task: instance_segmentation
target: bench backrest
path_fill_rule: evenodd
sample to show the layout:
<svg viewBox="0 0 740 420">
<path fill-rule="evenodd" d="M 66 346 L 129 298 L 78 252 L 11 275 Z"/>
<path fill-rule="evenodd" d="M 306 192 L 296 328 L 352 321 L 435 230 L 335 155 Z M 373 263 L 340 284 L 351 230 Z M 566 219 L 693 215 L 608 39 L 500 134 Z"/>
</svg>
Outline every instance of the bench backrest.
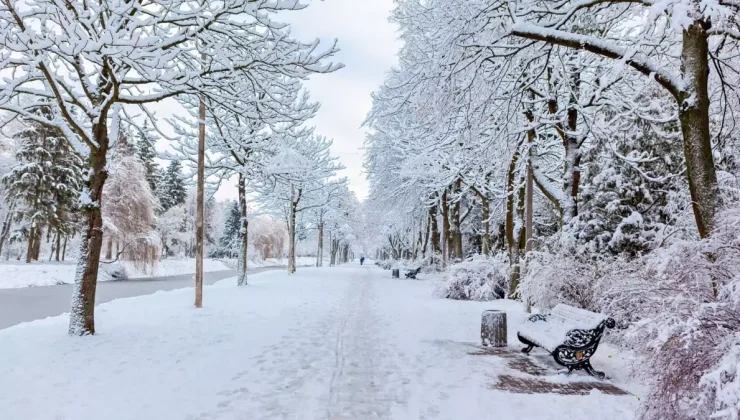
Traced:
<svg viewBox="0 0 740 420">
<path fill-rule="evenodd" d="M 588 311 L 583 309 L 573 307 L 563 304 L 559 304 L 554 307 L 550 313 L 550 316 L 574 328 L 585 329 L 596 329 L 607 317 L 605 315 Z"/>
</svg>

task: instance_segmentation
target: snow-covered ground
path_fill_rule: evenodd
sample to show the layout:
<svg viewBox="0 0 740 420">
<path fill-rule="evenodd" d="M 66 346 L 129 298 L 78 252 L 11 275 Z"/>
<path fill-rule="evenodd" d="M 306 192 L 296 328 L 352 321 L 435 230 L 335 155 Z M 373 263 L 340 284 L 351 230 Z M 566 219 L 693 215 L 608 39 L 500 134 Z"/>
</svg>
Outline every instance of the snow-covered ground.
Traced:
<svg viewBox="0 0 740 420">
<path fill-rule="evenodd" d="M 73 283 L 76 267 L 76 262 L 67 262 L 63 263 L 38 261 L 30 264 L 23 262 L 0 262 L 0 289 L 36 286 L 46 286 Z M 104 281 L 111 280 L 110 273 L 118 270 L 123 266 L 129 278 L 148 278 L 188 274 L 195 273 L 195 259 L 164 259 L 150 269 L 144 270 L 139 269 L 129 262 L 117 262 L 113 264 L 101 264 L 99 280 Z M 223 262 L 210 259 L 204 259 L 204 272 L 230 270 Z"/>
<path fill-rule="evenodd" d="M 248 262 L 248 267 L 251 268 L 276 267 L 287 266 L 287 258 L 271 258 L 263 260 L 259 259 L 255 260 L 251 258 Z M 316 257 L 296 257 L 296 265 L 299 267 L 304 267 L 315 266 L 316 261 Z M 227 265 L 232 267 L 236 267 L 236 260 L 223 260 Z M 326 265 L 328 265 L 327 261 Z"/>
<path fill-rule="evenodd" d="M 479 338 L 480 314 L 483 309 L 505 309 L 509 317 L 509 343 L 516 348 L 516 326 L 525 316 L 519 303 L 508 301 L 482 303 L 433 299 L 431 283 L 390 279 L 390 273 L 373 266 L 352 264 L 333 268 L 303 268 L 292 277 L 276 271 L 252 276 L 250 287 L 236 288 L 234 278 L 222 281 L 208 288 L 203 310 L 192 308 L 192 288 L 109 302 L 98 307 L 96 321 L 98 336 L 79 338 L 66 336 L 66 315 L 23 324 L 0 331 L 0 414 L 7 419 L 145 419 L 448 419 L 633 419 L 638 400 L 634 395 L 613 396 L 594 391 L 582 397 L 551 394 L 518 394 L 491 389 L 501 375 L 516 375 L 499 356 L 474 356 Z M 607 347 L 598 352 L 594 364 L 622 384 L 628 360 Z M 554 382 L 591 381 L 581 374 L 567 377 L 554 374 L 544 378 Z"/>
</svg>

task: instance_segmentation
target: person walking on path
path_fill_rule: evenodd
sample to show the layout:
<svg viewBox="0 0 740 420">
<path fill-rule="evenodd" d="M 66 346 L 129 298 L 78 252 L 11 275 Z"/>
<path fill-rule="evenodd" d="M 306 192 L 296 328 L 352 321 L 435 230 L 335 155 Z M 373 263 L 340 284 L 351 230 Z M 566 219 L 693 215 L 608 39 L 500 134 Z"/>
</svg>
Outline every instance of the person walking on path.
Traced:
<svg viewBox="0 0 740 420">
<path fill-rule="evenodd" d="M 364 256 L 361 256 L 360 260 L 360 264 L 363 265 L 365 258 Z"/>
</svg>

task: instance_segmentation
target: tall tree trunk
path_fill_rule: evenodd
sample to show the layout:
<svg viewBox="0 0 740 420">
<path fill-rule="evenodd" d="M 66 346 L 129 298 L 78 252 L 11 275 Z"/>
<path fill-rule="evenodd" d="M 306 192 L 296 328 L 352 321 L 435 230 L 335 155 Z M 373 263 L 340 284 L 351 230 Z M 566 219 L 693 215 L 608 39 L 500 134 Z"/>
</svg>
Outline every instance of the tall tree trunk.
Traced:
<svg viewBox="0 0 740 420">
<path fill-rule="evenodd" d="M 427 223 L 424 229 L 424 237 L 422 246 L 421 250 L 422 254 L 422 259 L 425 259 L 431 234 L 431 217 L 429 213 L 427 216 Z"/>
<path fill-rule="evenodd" d="M 529 145 L 527 164 L 526 185 L 525 212 L 525 230 L 526 234 L 525 241 L 525 254 L 528 254 L 532 250 L 533 230 L 533 200 L 534 176 L 532 160 L 532 150 L 534 139 L 534 130 L 529 130 L 527 137 Z M 575 185 L 577 195 L 577 182 Z"/>
<path fill-rule="evenodd" d="M 513 298 L 518 298 L 518 288 L 522 272 L 522 267 L 523 251 L 525 250 L 526 228 L 523 223 L 524 215 L 525 196 L 524 179 L 521 179 L 519 183 L 521 186 L 517 192 L 518 201 L 516 213 L 519 229 L 514 231 L 514 245 L 512 249 L 512 272 L 511 274 L 509 296 Z"/>
<path fill-rule="evenodd" d="M 52 243 L 51 251 L 49 255 L 48 261 L 52 261 L 53 257 L 55 253 L 56 245 L 57 242 L 55 237 L 53 242 Z M 51 228 L 48 229 L 51 231 Z"/>
<path fill-rule="evenodd" d="M 248 283 L 247 275 L 248 253 L 248 226 L 246 192 L 246 182 L 244 174 L 240 172 L 238 176 L 238 194 L 240 217 L 240 229 L 239 233 L 240 245 L 238 259 L 238 263 L 237 282 L 239 286 L 246 286 Z"/>
<path fill-rule="evenodd" d="M 412 260 L 417 260 L 418 255 L 421 250 L 422 245 L 424 236 L 424 232 L 423 225 L 424 227 L 423 218 L 420 218 L 419 222 L 419 227 L 418 238 L 415 242 L 413 250 Z"/>
<path fill-rule="evenodd" d="M 337 262 L 338 242 L 336 239 L 331 239 L 331 232 L 330 234 L 330 266 L 336 266 Z"/>
<path fill-rule="evenodd" d="M 487 255 L 491 252 L 491 248 L 490 219 L 490 204 L 488 196 L 485 194 L 481 194 L 482 218 L 483 229 L 482 242 L 482 254 Z"/>
<path fill-rule="evenodd" d="M 7 213 L 3 222 L 2 229 L 0 229 L 0 257 L 2 253 L 5 241 L 6 241 L 12 226 L 12 218 L 13 212 L 15 205 L 14 201 L 10 205 Z"/>
<path fill-rule="evenodd" d="M 103 225 L 101 210 L 103 187 L 108 175 L 106 167 L 106 156 L 108 144 L 106 118 L 101 118 L 102 122 L 94 127 L 96 143 L 100 146 L 89 154 L 89 171 L 86 184 L 83 192 L 87 199 L 83 211 L 86 226 L 82 233 L 79 257 L 73 293 L 70 317 L 69 335 L 87 335 L 95 333 L 94 316 L 95 298 L 100 257 L 103 241 L 102 229 Z"/>
<path fill-rule="evenodd" d="M 449 250 L 450 234 L 449 209 L 447 198 L 448 196 L 446 188 L 442 195 L 441 211 L 442 213 L 442 222 L 443 226 L 442 233 L 442 268 L 446 270 Z"/>
<path fill-rule="evenodd" d="M 458 197 L 453 207 L 452 216 L 453 233 L 452 236 L 454 248 L 453 249 L 455 259 L 459 261 L 463 259 L 463 248 L 461 220 L 461 198 Z M 461 190 L 461 180 L 457 180 L 455 189 L 458 196 Z"/>
<path fill-rule="evenodd" d="M 62 255 L 61 260 L 62 262 L 65 261 L 66 251 L 68 235 L 66 234 L 65 234 L 62 251 Z"/>
<path fill-rule="evenodd" d="M 112 260 L 113 246 L 113 240 L 112 236 L 109 236 L 107 244 L 107 248 L 105 258 L 107 260 Z"/>
<path fill-rule="evenodd" d="M 438 206 L 435 204 L 434 206 L 430 207 L 429 211 L 430 235 L 431 235 L 432 251 L 434 255 L 442 253 L 440 242 L 440 234 L 438 226 L 437 217 Z"/>
<path fill-rule="evenodd" d="M 40 247 L 42 240 L 43 236 L 42 227 L 37 227 L 35 231 L 35 239 L 33 245 L 33 260 L 37 261 L 39 260 L 40 252 Z"/>
<path fill-rule="evenodd" d="M 316 267 L 323 267 L 323 251 L 324 243 L 323 239 L 324 233 L 323 210 L 321 210 L 319 223 L 318 228 L 318 241 L 317 258 Z"/>
<path fill-rule="evenodd" d="M 62 232 L 58 229 L 57 228 L 56 241 L 56 245 L 55 250 L 56 250 L 55 255 L 55 259 L 58 263 L 60 260 L 60 256 L 61 240 Z"/>
<path fill-rule="evenodd" d="M 516 194 L 515 187 L 515 171 L 520 152 L 516 151 L 509 165 L 507 176 L 507 193 L 506 208 L 505 229 L 506 241 L 508 246 L 510 259 L 511 272 L 509 284 L 509 296 L 515 296 L 518 285 L 519 275 L 518 270 L 519 256 L 517 239 L 515 237 L 515 225 L 514 227 Z"/>
<path fill-rule="evenodd" d="M 580 183 L 580 165 L 582 157 L 579 140 L 576 134 L 578 118 L 578 105 L 581 80 L 579 69 L 571 68 L 570 73 L 571 78 L 568 88 L 569 94 L 567 114 L 567 124 L 564 128 L 561 123 L 556 124 L 556 130 L 561 138 L 564 150 L 564 169 L 563 188 L 564 196 L 568 198 L 567 202 L 561 203 L 562 215 L 564 222 L 578 216 L 578 195 Z M 553 115 L 557 113 L 557 97 L 552 93 L 548 102 L 549 113 Z M 550 82 L 552 69 L 548 68 L 548 85 Z M 532 115 L 530 122 L 534 120 Z M 526 116 L 530 118 L 531 113 Z"/>
<path fill-rule="evenodd" d="M 33 258 L 34 247 L 34 243 L 36 239 L 36 232 L 37 228 L 33 226 L 32 226 L 29 232 L 29 236 L 28 240 L 26 258 L 26 263 L 31 263 L 31 262 Z"/>
<path fill-rule="evenodd" d="M 330 230 L 329 234 L 330 254 L 330 267 L 332 267 L 335 265 L 334 246 L 334 242 L 332 237 L 332 233 Z"/>
<path fill-rule="evenodd" d="M 296 221 L 296 215 L 297 205 L 295 201 L 296 192 L 294 186 L 291 186 L 291 200 L 289 212 L 289 239 L 288 272 L 289 275 L 294 273 L 296 271 L 295 264 L 295 243 L 296 229 L 295 225 Z"/>
<path fill-rule="evenodd" d="M 709 65 L 708 36 L 709 22 L 696 21 L 683 31 L 683 43 L 681 57 L 681 66 L 683 89 L 678 93 L 679 116 L 684 142 L 684 150 L 693 209 L 698 230 L 701 238 L 709 237 L 714 226 L 714 221 L 717 204 L 717 178 L 712 154 L 709 124 L 709 104 L 708 85 Z"/>
</svg>

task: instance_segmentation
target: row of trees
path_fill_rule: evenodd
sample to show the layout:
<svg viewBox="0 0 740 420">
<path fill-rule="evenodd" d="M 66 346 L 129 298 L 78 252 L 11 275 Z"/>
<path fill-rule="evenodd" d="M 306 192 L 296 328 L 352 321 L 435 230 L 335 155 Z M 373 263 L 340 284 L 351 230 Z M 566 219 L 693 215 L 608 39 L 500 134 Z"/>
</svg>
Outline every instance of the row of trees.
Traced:
<svg viewBox="0 0 740 420">
<path fill-rule="evenodd" d="M 623 1 L 449 0 L 399 0 L 393 15 L 404 43 L 398 64 L 373 96 L 365 165 L 372 186 L 367 206 L 379 258 L 419 259 L 440 269 L 469 257 L 470 271 L 489 265 L 483 277 L 495 283 L 474 296 L 507 296 L 544 309 L 561 302 L 618 315 L 640 340 L 630 344 L 653 356 L 642 367 L 651 374 L 651 403 L 643 408 L 646 418 L 732 418 L 737 402 L 720 401 L 721 390 L 734 380 L 713 381 L 711 371 L 721 368 L 719 358 L 700 352 L 665 353 L 675 348 L 692 349 L 698 336 L 729 353 L 740 330 L 740 325 L 719 327 L 696 314 L 714 311 L 732 319 L 738 310 L 733 280 L 740 268 L 725 239 L 736 222 L 729 213 L 738 202 L 740 82 L 740 4 L 732 0 Z M 702 366 L 691 376 L 681 366 Z M 455 290 L 470 291 L 470 284 Z"/>
<path fill-rule="evenodd" d="M 26 263 L 38 259 L 43 235 L 53 243 L 49 259 L 64 260 L 67 241 L 80 231 L 80 193 L 82 188 L 84 161 L 60 131 L 36 121 L 27 121 L 11 138 L 8 152 L 13 154 L 13 159 L 8 159 L 10 166 L 3 176 L 3 201 L 6 205 L 0 242 L 0 254 L 7 243 L 24 242 L 28 245 L 25 254 Z M 164 172 L 155 161 L 154 145 L 156 138 L 138 133 L 133 137 L 129 130 L 123 130 L 117 147 L 111 157 L 111 180 L 106 192 L 104 231 L 108 239 L 106 259 L 112 259 L 113 242 L 118 243 L 118 248 L 134 239 L 149 237 L 150 242 L 158 242 L 152 235 L 155 230 L 155 218 L 173 207 L 185 204 L 186 188 L 179 161 L 172 161 Z M 50 115 L 50 106 L 42 106 L 36 112 Z M 139 260 L 131 248 L 126 254 L 127 259 Z M 138 136 L 135 145 L 130 141 Z"/>
<path fill-rule="evenodd" d="M 0 11 L 4 35 L 2 68 L 15 76 L 0 82 L 0 109 L 12 117 L 53 130 L 82 158 L 79 195 L 81 246 L 69 330 L 72 335 L 94 334 L 95 292 L 102 248 L 107 234 L 109 247 L 121 242 L 121 248 L 142 245 L 142 252 L 150 252 L 152 226 L 159 210 L 164 221 L 181 206 L 184 195 L 177 184 L 179 170 L 174 162 L 162 176 L 153 160 L 152 130 L 177 144 L 172 155 L 183 162 L 184 179 L 197 174 L 195 217 L 196 280 L 201 275 L 204 240 L 205 184 L 218 184 L 234 177 L 238 179 L 240 223 L 239 284 L 246 284 L 248 232 L 247 203 L 248 189 L 253 188 L 268 209 L 285 217 L 290 233 L 289 246 L 293 250 L 300 215 L 328 205 L 337 196 L 332 192 L 344 183 L 333 179 L 339 167 L 328 155 L 329 143 L 304 125 L 319 109 L 302 87 L 302 81 L 313 74 L 330 73 L 342 67 L 328 61 L 337 50 L 335 45 L 322 49 L 318 41 L 305 42 L 292 38 L 289 27 L 273 20 L 275 15 L 298 11 L 306 6 L 289 0 L 197 2 L 182 0 L 166 2 L 114 0 L 90 8 L 87 2 L 60 2 L 42 0 L 31 4 L 7 3 Z M 175 133 L 167 136 L 150 105 L 176 102 L 187 111 L 168 121 Z M 159 209 L 145 206 L 155 195 L 159 196 Z M 279 166 L 280 156 L 290 157 L 288 168 Z M 135 138 L 138 154 L 125 150 Z M 196 307 L 201 305 L 201 290 L 196 290 Z M 291 270 L 295 270 L 295 252 L 291 252 Z M 125 214 L 142 216 L 134 222 Z M 116 197 L 102 199 L 112 190 Z M 49 112 L 38 112 L 42 105 Z"/>
<path fill-rule="evenodd" d="M 400 206 L 388 243 L 390 254 L 414 255 L 414 250 L 440 252 L 443 266 L 448 258 L 459 259 L 472 252 L 489 252 L 495 248 L 510 250 L 513 263 L 540 238 L 566 228 L 594 251 L 637 254 L 650 249 L 645 237 L 655 242 L 665 225 L 706 238 L 715 225 L 714 216 L 727 190 L 722 182 L 735 173 L 737 129 L 733 121 L 738 108 L 737 81 L 737 4 L 720 1 L 714 9 L 689 0 L 651 8 L 653 2 L 562 2 L 544 9 L 535 1 L 477 2 L 461 5 L 443 0 L 426 2 L 400 1 L 393 18 L 401 26 L 404 43 L 399 65 L 376 94 L 367 123 L 372 129 L 366 164 L 372 184 L 371 200 L 381 212 Z M 689 211 L 696 220 L 691 230 L 679 216 Z M 473 235 L 463 244 L 463 228 Z M 611 238 L 620 226 L 621 238 Z"/>
</svg>

